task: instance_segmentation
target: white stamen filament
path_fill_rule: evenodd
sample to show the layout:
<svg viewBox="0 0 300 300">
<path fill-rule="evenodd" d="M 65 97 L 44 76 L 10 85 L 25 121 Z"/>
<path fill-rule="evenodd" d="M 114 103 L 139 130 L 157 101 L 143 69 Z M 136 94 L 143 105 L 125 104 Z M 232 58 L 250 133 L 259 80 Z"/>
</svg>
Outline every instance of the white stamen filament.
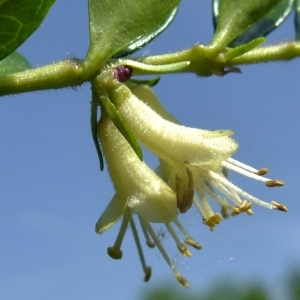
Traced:
<svg viewBox="0 0 300 300">
<path fill-rule="evenodd" d="M 255 173 L 256 173 L 260 170 L 258 170 L 250 166 L 243 163 L 232 158 L 228 158 L 227 161 L 228 162 L 233 165 L 237 166 L 245 170 Z"/>
<path fill-rule="evenodd" d="M 242 200 L 240 199 L 239 195 L 232 190 L 228 190 L 224 185 L 219 182 L 215 180 L 211 180 L 210 183 L 219 191 L 226 197 L 232 201 L 233 203 L 237 205 L 237 206 L 242 204 Z"/>
<path fill-rule="evenodd" d="M 202 246 L 192 238 L 186 230 L 179 221 L 177 218 L 174 222 L 179 229 L 185 237 L 185 243 L 199 250 L 203 247 Z"/>
<path fill-rule="evenodd" d="M 177 270 L 174 265 L 172 261 L 169 257 L 164 248 L 157 237 L 153 229 L 150 224 L 146 219 L 142 218 L 141 217 L 142 223 L 143 221 L 145 227 L 149 233 L 153 240 L 155 244 L 161 253 L 167 263 L 171 268 L 175 277 L 183 286 L 187 288 L 188 287 L 188 283 Z"/>
<path fill-rule="evenodd" d="M 188 257 L 191 257 L 191 254 L 187 248 L 180 240 L 172 227 L 170 223 L 165 223 L 165 225 L 173 238 L 175 240 L 178 250 L 184 255 Z"/>
<path fill-rule="evenodd" d="M 227 180 L 227 179 L 212 171 L 208 171 L 209 176 L 213 179 L 222 183 L 222 184 L 230 189 L 231 189 L 246 199 L 261 206 L 271 209 L 275 209 L 274 205 L 271 204 L 263 201 L 249 194 L 236 186 Z"/>
<path fill-rule="evenodd" d="M 234 209 L 234 206 L 230 204 L 225 200 L 227 199 L 222 198 L 214 192 L 208 184 L 206 181 L 203 186 L 204 186 L 204 191 L 218 203 L 223 207 L 230 209 Z"/>
<path fill-rule="evenodd" d="M 232 164 L 228 162 L 229 159 L 226 160 L 228 161 L 223 161 L 222 160 L 221 165 L 226 168 L 234 171 L 247 177 L 260 181 L 265 182 L 270 180 L 272 180 L 258 175 L 252 172 L 256 172 L 258 170 L 252 169 L 255 171 L 250 171 L 246 169 L 242 169 L 241 166 L 245 164 L 240 163 L 240 165 L 239 166 L 235 165 Z M 246 166 L 249 167 L 246 165 L 244 166 Z M 249 168 L 251 168 L 250 166 Z"/>
<path fill-rule="evenodd" d="M 149 234 L 144 225 L 144 224 L 141 219 L 139 215 L 139 219 L 142 230 L 146 240 L 146 245 L 147 243 L 148 247 L 152 248 L 156 246 L 155 245 L 151 239 L 150 238 Z"/>
<path fill-rule="evenodd" d="M 142 266 L 143 270 L 145 274 L 144 280 L 145 282 L 149 281 L 149 280 L 151 276 L 151 267 L 147 266 L 146 263 L 142 249 L 139 238 L 138 234 L 134 221 L 132 217 L 132 214 L 130 214 L 130 216 L 129 223 L 130 223 L 134 238 L 138 251 L 139 256 Z"/>
<path fill-rule="evenodd" d="M 239 205 L 243 202 L 242 201 L 239 196 L 238 194 L 231 190 L 229 190 L 222 184 L 217 180 L 212 180 L 210 176 L 209 175 L 209 170 L 204 167 L 200 168 L 198 168 L 199 177 L 201 178 L 210 184 L 211 184 L 218 190 L 226 197 L 232 201 L 233 201 L 234 204 Z"/>
<path fill-rule="evenodd" d="M 161 253 L 167 263 L 171 268 L 173 271 L 173 272 L 175 271 L 175 267 L 172 262 L 162 245 L 156 235 L 149 222 L 145 219 L 143 219 L 142 222 L 143 222 L 145 227 L 149 233 L 153 240 L 155 244 Z"/>
<path fill-rule="evenodd" d="M 195 190 L 196 190 L 199 197 L 202 208 L 204 212 L 204 213 L 203 217 L 209 219 L 212 215 L 213 217 L 214 213 L 211 208 L 206 196 L 204 192 L 204 190 L 203 185 L 201 181 L 197 180 L 194 184 Z"/>
</svg>

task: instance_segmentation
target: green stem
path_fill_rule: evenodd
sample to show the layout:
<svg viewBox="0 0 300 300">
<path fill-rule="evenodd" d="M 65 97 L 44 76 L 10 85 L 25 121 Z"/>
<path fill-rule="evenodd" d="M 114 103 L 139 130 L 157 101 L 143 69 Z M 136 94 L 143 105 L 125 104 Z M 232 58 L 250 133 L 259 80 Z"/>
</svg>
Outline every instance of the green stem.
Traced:
<svg viewBox="0 0 300 300">
<path fill-rule="evenodd" d="M 3 76 L 0 77 L 0 96 L 20 93 L 40 90 L 51 89 L 56 89 L 80 85 L 84 82 L 88 80 L 86 70 L 82 68 L 80 63 L 76 60 L 66 60 L 34 69 L 32 69 L 17 73 Z"/>
<path fill-rule="evenodd" d="M 143 58 L 139 58 L 139 60 L 137 61 L 147 64 L 159 65 L 176 63 L 185 61 L 189 61 L 191 63 L 180 73 L 194 73 L 199 76 L 203 76 L 205 77 L 210 76 L 214 74 L 219 75 L 223 75 L 224 73 L 223 69 L 225 65 L 223 54 L 220 54 L 213 59 L 211 59 L 209 55 L 211 51 L 208 47 L 201 45 L 196 45 L 190 48 L 179 52 Z M 135 72 L 136 75 L 142 75 L 142 72 L 136 71 Z"/>
<path fill-rule="evenodd" d="M 188 49 L 179 52 L 134 59 L 141 63 L 157 66 L 185 62 L 189 61 L 191 63 L 184 69 L 177 72 L 184 73 L 194 73 L 199 76 L 224 75 L 224 68 L 235 65 L 235 66 L 249 64 L 280 60 L 289 60 L 300 56 L 300 43 L 294 42 L 291 42 L 282 44 L 254 49 L 242 55 L 226 61 L 226 55 L 221 53 L 215 58 L 210 58 L 211 49 L 202 45 L 196 45 Z M 77 86 L 87 81 L 91 81 L 98 71 L 100 67 L 89 69 L 89 67 L 80 61 L 75 59 L 62 61 L 49 65 L 13 74 L 5 75 L 0 77 L 0 96 L 40 90 L 55 89 Z M 150 75 L 153 71 L 134 69 L 134 75 Z"/>
<path fill-rule="evenodd" d="M 300 56 L 300 42 L 288 42 L 290 43 L 285 43 L 277 45 L 269 46 L 255 49 L 241 56 L 235 58 L 226 63 L 227 66 L 234 65 L 239 65 L 259 63 L 263 62 L 287 60 L 293 59 Z"/>
</svg>

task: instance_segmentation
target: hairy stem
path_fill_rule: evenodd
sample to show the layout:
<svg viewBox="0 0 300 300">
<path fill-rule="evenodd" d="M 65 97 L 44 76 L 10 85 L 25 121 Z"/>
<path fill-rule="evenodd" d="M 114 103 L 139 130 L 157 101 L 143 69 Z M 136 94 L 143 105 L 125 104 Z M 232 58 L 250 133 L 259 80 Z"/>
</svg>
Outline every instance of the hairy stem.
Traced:
<svg viewBox="0 0 300 300">
<path fill-rule="evenodd" d="M 157 66 L 170 65 L 185 62 L 189 62 L 186 68 L 177 71 L 181 73 L 194 73 L 199 76 L 223 75 L 227 73 L 226 67 L 266 62 L 271 61 L 289 60 L 300 56 L 300 42 L 290 42 L 271 46 L 256 48 L 240 56 L 227 60 L 223 52 L 213 58 L 210 58 L 210 49 L 202 45 L 196 45 L 190 48 L 178 52 L 140 58 L 134 58 L 140 63 Z M 69 59 L 34 69 L 27 70 L 22 72 L 6 75 L 0 77 L 0 96 L 40 90 L 55 89 L 78 86 L 85 82 L 92 80 L 97 74 L 92 73 L 92 70 L 86 68 L 84 64 L 80 61 L 75 59 Z M 147 72 L 147 68 L 142 70 L 138 69 L 134 69 L 134 75 L 146 75 L 153 74 L 153 70 Z M 108 61 L 109 64 L 114 61 Z"/>
</svg>

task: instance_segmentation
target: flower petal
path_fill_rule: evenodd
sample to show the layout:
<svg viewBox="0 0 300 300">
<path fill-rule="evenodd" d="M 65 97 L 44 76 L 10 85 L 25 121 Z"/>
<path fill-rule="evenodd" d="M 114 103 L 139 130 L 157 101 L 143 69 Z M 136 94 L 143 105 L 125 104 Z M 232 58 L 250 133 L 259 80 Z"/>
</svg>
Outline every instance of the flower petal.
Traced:
<svg viewBox="0 0 300 300">
<path fill-rule="evenodd" d="M 120 219 L 123 214 L 127 204 L 127 199 L 122 197 L 118 197 L 116 193 L 109 203 L 97 222 L 95 228 L 96 232 L 100 234 L 101 234 L 107 230 L 112 226 Z"/>
<path fill-rule="evenodd" d="M 123 84 L 116 90 L 110 96 L 124 120 L 136 138 L 150 150 L 161 158 L 166 160 L 199 165 L 206 164 L 212 164 L 220 162 L 228 158 L 237 150 L 238 144 L 228 136 L 234 133 L 231 131 L 209 131 L 186 127 L 169 121 L 164 119 L 149 106 L 141 101 Z M 144 102 L 151 101 L 146 92 L 142 98 Z"/>
<path fill-rule="evenodd" d="M 119 132 L 113 123 L 104 113 L 101 118 L 98 128 L 98 132 L 107 162 L 109 171 L 117 193 L 117 195 L 122 195 L 122 199 L 128 199 L 128 206 L 145 218 L 150 222 L 167 222 L 174 221 L 178 214 L 176 195 L 174 191 L 153 171 L 143 162 L 141 162 L 129 144 Z M 124 201 L 119 200 L 124 206 Z"/>
<path fill-rule="evenodd" d="M 165 182 L 161 181 L 159 191 L 150 195 L 140 195 L 139 197 L 135 196 L 130 197 L 128 202 L 128 206 L 133 209 L 134 212 L 146 219 L 150 222 L 159 223 L 165 223 L 175 221 L 178 214 L 178 211 L 176 203 L 176 196 L 174 192 L 169 187 Z"/>
</svg>

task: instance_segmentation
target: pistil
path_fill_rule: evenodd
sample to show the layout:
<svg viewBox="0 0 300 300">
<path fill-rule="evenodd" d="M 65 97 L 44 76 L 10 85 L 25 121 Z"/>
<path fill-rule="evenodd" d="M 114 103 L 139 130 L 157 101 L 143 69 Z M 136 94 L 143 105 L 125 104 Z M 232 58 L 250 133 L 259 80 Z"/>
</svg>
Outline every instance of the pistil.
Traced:
<svg viewBox="0 0 300 300">
<path fill-rule="evenodd" d="M 127 208 L 124 213 L 123 219 L 120 230 L 117 237 L 113 247 L 108 247 L 107 250 L 109 256 L 114 259 L 121 259 L 122 257 L 122 253 L 121 246 L 123 239 L 125 235 L 129 220 L 130 216 L 130 213 L 129 208 Z"/>
</svg>

